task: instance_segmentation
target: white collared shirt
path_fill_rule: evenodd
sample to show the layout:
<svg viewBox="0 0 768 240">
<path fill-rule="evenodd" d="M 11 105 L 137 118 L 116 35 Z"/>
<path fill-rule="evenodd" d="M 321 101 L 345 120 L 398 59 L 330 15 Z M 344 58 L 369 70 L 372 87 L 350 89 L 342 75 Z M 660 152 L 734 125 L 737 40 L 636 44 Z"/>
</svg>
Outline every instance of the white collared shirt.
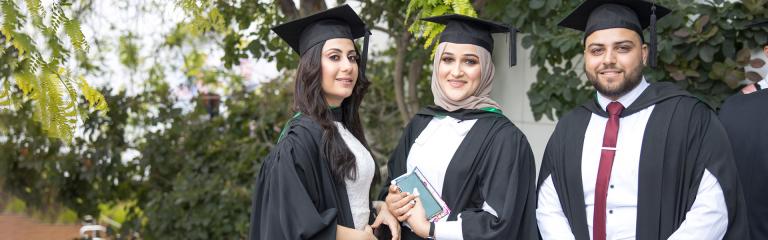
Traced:
<svg viewBox="0 0 768 240">
<path fill-rule="evenodd" d="M 468 133 L 477 121 L 477 119 L 463 120 L 456 119 L 449 116 L 443 117 L 434 117 L 416 139 L 409 152 L 407 160 L 407 171 L 410 172 L 417 166 L 436 191 L 442 194 L 447 169 L 452 159 L 458 148 Z M 447 216 L 435 222 L 435 238 L 442 240 L 458 240 L 463 239 L 462 222 L 460 213 L 456 221 L 447 221 Z M 495 211 L 485 202 L 483 209 L 490 212 L 495 215 Z M 452 211 L 458 211 L 461 209 L 452 209 Z"/>
<path fill-rule="evenodd" d="M 767 76 L 765 78 L 758 82 L 757 83 L 760 87 L 761 91 L 762 90 L 768 89 L 768 73 Z"/>
<path fill-rule="evenodd" d="M 634 239 L 636 234 L 639 164 L 642 144 L 647 122 L 656 105 L 652 105 L 631 115 L 620 118 L 615 157 L 613 163 L 606 202 L 606 239 Z M 724 236 L 727 225 L 727 212 L 724 197 L 716 178 L 706 169 L 701 181 L 696 199 L 690 211 L 686 214 L 686 219 L 678 230 L 669 239 L 720 239 Z M 592 238 L 595 184 L 601 155 L 603 136 L 608 119 L 593 113 L 586 131 L 582 153 L 582 177 L 586 216 L 590 235 Z M 537 212 L 537 220 L 543 239 L 575 239 L 565 217 L 552 181 L 551 176 L 545 179 L 540 188 Z M 637 87 L 617 100 L 624 106 L 629 107 L 649 85 L 644 79 Z M 597 94 L 597 101 L 604 110 L 611 101 L 601 94 Z"/>
</svg>

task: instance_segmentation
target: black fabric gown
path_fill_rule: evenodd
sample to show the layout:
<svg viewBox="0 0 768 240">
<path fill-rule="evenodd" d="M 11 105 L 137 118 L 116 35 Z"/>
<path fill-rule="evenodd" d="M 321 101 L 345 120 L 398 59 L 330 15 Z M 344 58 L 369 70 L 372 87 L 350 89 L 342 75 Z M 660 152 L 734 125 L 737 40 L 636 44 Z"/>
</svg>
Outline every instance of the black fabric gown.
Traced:
<svg viewBox="0 0 768 240">
<path fill-rule="evenodd" d="M 721 107 L 719 117 L 728 134 L 733 147 L 736 164 L 744 190 L 744 194 L 747 206 L 750 231 L 752 239 L 768 239 L 768 188 L 764 184 L 768 183 L 768 90 L 762 90 L 744 95 L 736 95 L 729 97 Z"/>
<path fill-rule="evenodd" d="M 447 168 L 441 196 L 451 210 L 448 220 L 457 220 L 457 215 L 461 214 L 464 239 L 535 239 L 537 235 L 535 212 L 535 162 L 529 143 L 522 132 L 504 116 L 498 113 L 479 110 L 460 110 L 449 112 L 438 107 L 427 107 L 415 115 L 405 129 L 400 141 L 388 163 L 388 183 L 394 178 L 407 172 L 407 157 L 412 145 L 421 132 L 435 116 L 449 116 L 461 120 L 478 119 L 460 144 Z M 406 226 L 402 226 L 401 239 L 421 239 Z M 493 207 L 499 218 L 481 209 L 485 201 Z M 386 186 L 380 195 L 381 200 L 385 199 L 387 192 Z"/>
<path fill-rule="evenodd" d="M 274 240 L 279 239 L 336 239 L 336 224 L 354 229 L 354 224 L 349 204 L 345 185 L 335 183 L 327 160 L 321 157 L 320 153 L 323 131 L 319 124 L 308 117 L 302 115 L 293 118 L 285 130 L 284 136 L 264 160 L 256 182 L 252 205 L 250 239 Z M 334 111 L 334 115 L 339 115 L 341 111 Z"/>
<path fill-rule="evenodd" d="M 696 197 L 705 168 L 716 177 L 723 191 L 728 211 L 728 228 L 724 239 L 748 239 L 748 229 L 745 204 L 729 141 L 723 127 L 709 106 L 672 83 L 652 83 L 635 101 L 622 112 L 622 117 L 631 115 L 654 104 L 655 106 L 647 124 L 643 139 L 640 158 L 638 189 L 636 240 L 666 239 L 674 233 L 684 220 Z M 593 113 L 608 118 L 607 114 L 594 99 L 562 116 L 546 147 L 538 182 L 539 186 L 550 174 L 565 215 L 577 240 L 589 239 L 589 235 L 583 190 L 581 160 L 585 132 Z"/>
</svg>

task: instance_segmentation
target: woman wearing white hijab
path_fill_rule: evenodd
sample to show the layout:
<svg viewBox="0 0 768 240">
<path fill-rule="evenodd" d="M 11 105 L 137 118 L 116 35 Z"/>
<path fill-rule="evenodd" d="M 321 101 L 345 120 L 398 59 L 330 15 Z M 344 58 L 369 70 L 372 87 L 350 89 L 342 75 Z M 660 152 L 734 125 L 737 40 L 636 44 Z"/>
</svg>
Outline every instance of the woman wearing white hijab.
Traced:
<svg viewBox="0 0 768 240">
<path fill-rule="evenodd" d="M 424 108 L 410 121 L 388 163 L 390 180 L 418 168 L 450 210 L 448 215 L 427 220 L 421 200 L 407 189 L 402 191 L 393 185 L 383 191 L 380 198 L 385 200 L 389 210 L 407 227 L 401 227 L 401 238 L 406 239 L 537 239 L 535 212 L 535 176 L 534 159 L 529 145 L 523 133 L 502 114 L 500 105 L 490 98 L 494 69 L 491 55 L 493 44 L 491 33 L 510 32 L 510 53 L 514 52 L 514 34 L 516 30 L 500 24 L 460 15 L 445 15 L 424 20 L 446 25 L 434 57 L 431 89 L 435 105 Z"/>
</svg>

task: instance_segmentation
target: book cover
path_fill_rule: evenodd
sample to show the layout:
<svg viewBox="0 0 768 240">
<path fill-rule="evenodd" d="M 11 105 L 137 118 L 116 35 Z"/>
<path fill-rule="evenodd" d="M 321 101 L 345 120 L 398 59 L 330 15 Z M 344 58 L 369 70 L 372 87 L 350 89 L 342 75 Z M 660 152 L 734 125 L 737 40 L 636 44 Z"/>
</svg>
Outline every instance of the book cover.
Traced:
<svg viewBox="0 0 768 240">
<path fill-rule="evenodd" d="M 415 188 L 420 194 L 420 198 L 426 214 L 427 218 L 430 222 L 435 222 L 442 218 L 450 214 L 450 210 L 437 192 L 422 174 L 418 168 L 414 168 L 412 172 L 407 173 L 398 177 L 392 181 L 401 191 L 413 194 Z"/>
</svg>

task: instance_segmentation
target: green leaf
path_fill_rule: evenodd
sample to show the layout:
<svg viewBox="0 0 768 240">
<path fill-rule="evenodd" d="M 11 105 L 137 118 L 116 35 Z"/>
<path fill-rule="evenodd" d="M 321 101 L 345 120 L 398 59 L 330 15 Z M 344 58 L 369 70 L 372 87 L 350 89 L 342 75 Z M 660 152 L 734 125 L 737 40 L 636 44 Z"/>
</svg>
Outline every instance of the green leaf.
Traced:
<svg viewBox="0 0 768 240">
<path fill-rule="evenodd" d="M 33 41 L 31 37 L 25 33 L 21 33 L 15 32 L 12 36 L 12 42 L 14 47 L 19 51 L 19 55 L 23 55 L 27 54 L 31 52 L 37 52 L 37 50 Z"/>
<path fill-rule="evenodd" d="M 540 9 L 541 8 L 546 4 L 546 0 L 530 0 L 529 3 L 529 7 L 534 10 Z"/>
<path fill-rule="evenodd" d="M 706 26 L 709 21 L 710 18 L 709 15 L 702 15 L 694 22 L 694 26 L 693 27 L 696 32 L 700 34 L 703 33 L 703 29 L 705 25 Z"/>
<path fill-rule="evenodd" d="M 72 19 L 64 22 L 64 30 L 70 39 L 71 43 L 76 50 L 86 54 L 89 50 L 89 46 L 85 39 L 84 35 L 81 31 L 81 29 L 79 21 Z"/>
<path fill-rule="evenodd" d="M 20 22 L 19 17 L 20 14 L 17 9 L 13 1 L 5 0 L 0 3 L 2 6 L 3 23 L 0 31 L 6 38 L 10 38 L 14 36 L 15 29 L 16 29 Z"/>
<path fill-rule="evenodd" d="M 712 62 L 714 54 L 717 52 L 717 49 L 708 45 L 703 45 L 699 50 L 699 57 L 705 62 Z"/>
</svg>

